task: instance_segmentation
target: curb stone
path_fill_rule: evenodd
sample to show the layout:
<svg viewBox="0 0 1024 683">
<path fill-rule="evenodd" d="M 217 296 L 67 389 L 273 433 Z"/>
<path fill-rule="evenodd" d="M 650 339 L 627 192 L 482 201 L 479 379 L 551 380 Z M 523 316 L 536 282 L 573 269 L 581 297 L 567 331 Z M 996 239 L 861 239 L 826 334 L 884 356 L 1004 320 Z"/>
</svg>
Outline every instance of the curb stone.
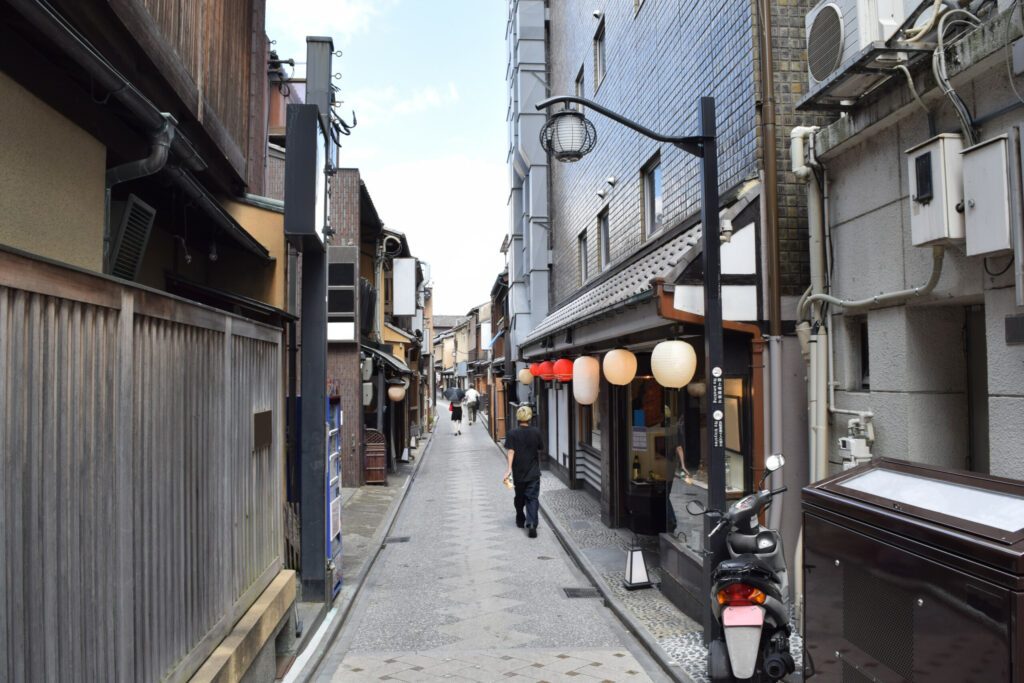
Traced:
<svg viewBox="0 0 1024 683">
<path fill-rule="evenodd" d="M 654 638 L 619 599 L 610 591 L 593 564 L 574 544 L 566 531 L 552 514 L 548 513 L 542 502 L 539 506 L 542 515 L 562 546 L 576 563 L 584 574 L 602 595 L 604 603 L 619 619 L 627 630 L 636 638 L 671 679 L 680 683 L 693 683 L 693 679 L 686 674 L 678 664 L 672 662 Z M 495 441 L 497 452 L 507 459 L 507 451 Z"/>
<path fill-rule="evenodd" d="M 391 504 L 383 523 L 378 528 L 369 547 L 375 548 L 351 583 L 355 588 L 344 600 L 342 604 L 332 605 L 338 609 L 338 615 L 331 624 L 329 632 L 325 634 L 302 671 L 297 677 L 296 683 L 309 683 L 313 680 L 328 652 L 331 648 L 345 623 L 353 605 L 362 588 L 369 573 L 375 564 L 383 547 L 383 542 L 393 527 L 401 507 L 414 482 L 420 466 L 432 449 L 435 431 L 432 430 L 423 451 L 416 461 L 402 492 Z"/>
</svg>

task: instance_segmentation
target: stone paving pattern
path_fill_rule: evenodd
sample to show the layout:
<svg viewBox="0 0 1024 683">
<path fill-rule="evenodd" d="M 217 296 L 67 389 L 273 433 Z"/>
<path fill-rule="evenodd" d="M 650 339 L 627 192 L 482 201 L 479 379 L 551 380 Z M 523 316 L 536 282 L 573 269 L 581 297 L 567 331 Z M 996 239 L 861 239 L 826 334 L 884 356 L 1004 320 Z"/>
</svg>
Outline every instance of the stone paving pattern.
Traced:
<svg viewBox="0 0 1024 683">
<path fill-rule="evenodd" d="M 530 539 L 515 526 L 511 492 L 500 483 L 505 468 L 481 425 L 463 429 L 462 436 L 451 436 L 447 418 L 442 416 L 431 451 L 421 463 L 389 538 L 408 536 L 408 542 L 389 542 L 376 562 L 348 620 L 317 672 L 316 681 L 446 680 L 613 681 L 665 681 L 665 675 L 599 598 L 568 598 L 562 588 L 590 586 L 550 530 L 541 525 L 538 538 Z"/>
</svg>

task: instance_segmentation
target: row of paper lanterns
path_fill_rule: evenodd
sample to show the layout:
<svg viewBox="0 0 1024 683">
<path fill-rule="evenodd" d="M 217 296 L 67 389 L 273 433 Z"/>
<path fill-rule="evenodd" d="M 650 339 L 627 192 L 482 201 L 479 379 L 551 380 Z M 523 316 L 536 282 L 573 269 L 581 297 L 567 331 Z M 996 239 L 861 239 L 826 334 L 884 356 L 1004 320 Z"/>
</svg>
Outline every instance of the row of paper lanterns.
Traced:
<svg viewBox="0 0 1024 683">
<path fill-rule="evenodd" d="M 601 369 L 609 383 L 621 386 L 628 385 L 636 377 L 637 361 L 635 354 L 626 349 L 619 348 L 606 353 L 602 361 L 592 356 L 582 356 L 573 361 L 565 358 L 555 361 L 545 361 L 532 364 L 518 373 L 519 382 L 529 386 L 535 377 L 563 382 L 572 381 L 574 398 L 578 404 L 591 405 L 597 400 Z M 671 340 L 658 343 L 651 354 L 651 369 L 655 380 L 664 387 L 680 389 L 690 383 L 696 371 L 697 358 L 695 350 L 689 343 L 679 340 Z"/>
</svg>

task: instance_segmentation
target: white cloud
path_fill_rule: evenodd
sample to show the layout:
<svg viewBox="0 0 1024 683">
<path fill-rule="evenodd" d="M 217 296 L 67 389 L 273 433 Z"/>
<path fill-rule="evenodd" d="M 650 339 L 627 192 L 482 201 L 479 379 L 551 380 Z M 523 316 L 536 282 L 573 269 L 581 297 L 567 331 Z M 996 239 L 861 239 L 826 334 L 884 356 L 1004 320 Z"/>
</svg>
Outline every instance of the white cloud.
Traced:
<svg viewBox="0 0 1024 683">
<path fill-rule="evenodd" d="M 305 39 L 307 35 L 329 36 L 334 39 L 336 48 L 344 48 L 355 35 L 368 32 L 374 19 L 396 4 L 398 0 L 267 0 L 266 33 L 271 40 L 277 41 L 277 48 L 282 58 L 293 58 L 300 62 L 305 62 Z M 304 73 L 300 67 L 297 72 Z"/>
<path fill-rule="evenodd" d="M 427 86 L 408 91 L 401 90 L 395 86 L 388 86 L 353 90 L 348 92 L 343 92 L 344 109 L 355 109 L 360 119 L 368 122 L 379 123 L 414 114 L 418 114 L 430 110 L 439 109 L 458 103 L 459 95 L 454 83 L 448 83 L 447 88 L 440 86 Z"/>
<path fill-rule="evenodd" d="M 504 164 L 456 154 L 444 157 L 362 168 L 361 173 L 380 216 L 388 227 L 406 233 L 413 255 L 431 264 L 434 287 L 435 314 L 462 314 L 488 299 L 491 285 L 504 266 L 504 259 L 499 250 L 506 230 L 507 170 Z"/>
</svg>

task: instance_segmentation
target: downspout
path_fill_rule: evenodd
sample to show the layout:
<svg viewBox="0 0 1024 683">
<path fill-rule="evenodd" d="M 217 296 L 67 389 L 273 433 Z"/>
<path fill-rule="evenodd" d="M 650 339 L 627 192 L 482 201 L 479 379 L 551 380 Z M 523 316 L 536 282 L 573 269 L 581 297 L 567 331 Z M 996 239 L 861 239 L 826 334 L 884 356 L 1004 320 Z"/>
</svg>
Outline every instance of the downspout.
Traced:
<svg viewBox="0 0 1024 683">
<path fill-rule="evenodd" d="M 829 430 L 827 406 L 828 373 L 827 368 L 828 331 L 821 319 L 821 305 L 816 303 L 818 297 L 825 296 L 826 280 L 826 262 L 824 238 L 824 220 L 821 188 L 811 163 L 805 161 L 804 146 L 806 140 L 813 147 L 817 126 L 797 126 L 790 131 L 790 155 L 794 174 L 807 185 L 810 279 L 810 295 L 802 297 L 797 313 L 799 335 L 808 340 L 808 436 L 810 481 L 816 481 L 828 475 L 827 455 Z M 807 323 L 809 305 L 811 322 Z"/>
<path fill-rule="evenodd" d="M 150 154 L 146 157 L 113 167 L 106 171 L 105 180 L 103 253 L 103 272 L 108 273 L 110 269 L 111 249 L 113 236 L 110 221 L 110 211 L 112 188 L 121 183 L 155 174 L 165 167 L 176 132 L 176 122 L 170 114 L 163 114 L 164 122 L 160 129 L 152 135 Z"/>
<path fill-rule="evenodd" d="M 781 455 L 783 450 L 782 385 L 782 330 L 780 264 L 778 224 L 778 197 L 776 124 L 771 7 L 765 0 L 757 0 L 761 32 L 759 39 L 761 66 L 759 73 L 762 99 L 761 115 L 762 127 L 766 239 L 768 248 L 767 268 L 768 272 L 769 346 L 769 390 L 770 453 Z M 783 506 L 781 497 L 769 510 L 769 527 L 778 529 L 782 520 Z M 782 486 L 782 472 L 776 472 L 770 476 L 770 487 L 775 488 Z"/>
</svg>

